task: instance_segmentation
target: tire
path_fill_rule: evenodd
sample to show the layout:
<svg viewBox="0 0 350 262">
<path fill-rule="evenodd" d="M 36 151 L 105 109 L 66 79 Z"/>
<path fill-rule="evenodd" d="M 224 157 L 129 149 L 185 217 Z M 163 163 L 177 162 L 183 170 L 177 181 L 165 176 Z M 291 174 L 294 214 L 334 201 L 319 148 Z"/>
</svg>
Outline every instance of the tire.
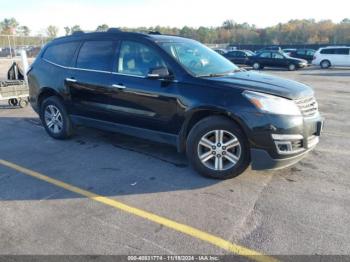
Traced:
<svg viewBox="0 0 350 262">
<path fill-rule="evenodd" d="M 19 100 L 19 105 L 21 108 L 25 108 L 28 104 L 28 102 L 26 100 L 22 99 Z"/>
<path fill-rule="evenodd" d="M 330 67 L 331 65 L 330 61 L 328 60 L 324 60 L 322 61 L 321 61 L 320 65 L 322 69 L 326 69 Z"/>
<path fill-rule="evenodd" d="M 288 69 L 289 71 L 293 71 L 296 70 L 296 66 L 293 64 L 289 64 Z"/>
<path fill-rule="evenodd" d="M 261 63 L 255 62 L 254 62 L 252 66 L 254 70 L 258 70 L 262 68 L 260 64 Z"/>
<path fill-rule="evenodd" d="M 227 179 L 235 177 L 242 173 L 247 168 L 250 163 L 250 153 L 248 143 L 246 138 L 240 127 L 231 120 L 225 117 L 219 116 L 212 116 L 199 121 L 191 130 L 187 138 L 186 149 L 187 157 L 192 167 L 200 174 L 207 177 L 219 179 Z M 216 139 L 218 130 L 222 130 L 223 139 L 219 140 L 223 144 L 217 144 L 215 140 Z M 229 140 L 232 144 L 224 148 L 224 146 Z M 203 162 L 200 157 L 209 159 Z M 233 147 L 232 145 L 238 142 L 238 144 Z M 236 160 L 234 161 L 229 160 L 229 158 Z M 205 141 L 205 146 L 203 146 L 203 141 Z M 221 160 L 221 165 L 217 165 Z M 204 137 L 207 140 L 203 140 Z M 233 154 L 235 158 L 232 157 Z"/>
<path fill-rule="evenodd" d="M 52 137 L 56 139 L 66 139 L 72 136 L 73 131 L 73 127 L 69 116 L 67 112 L 65 107 L 59 98 L 55 96 L 50 96 L 43 101 L 40 108 L 40 118 L 43 125 L 48 134 Z"/>
<path fill-rule="evenodd" d="M 14 106 L 17 106 L 18 104 L 18 100 L 15 98 L 9 100 L 10 104 L 10 105 Z"/>
</svg>

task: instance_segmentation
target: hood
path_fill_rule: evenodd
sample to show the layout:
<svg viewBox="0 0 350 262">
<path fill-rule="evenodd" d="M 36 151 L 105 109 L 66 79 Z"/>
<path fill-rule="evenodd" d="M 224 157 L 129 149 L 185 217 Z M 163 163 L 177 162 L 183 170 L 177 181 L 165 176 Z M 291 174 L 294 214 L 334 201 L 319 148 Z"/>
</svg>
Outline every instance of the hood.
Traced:
<svg viewBox="0 0 350 262">
<path fill-rule="evenodd" d="M 307 63 L 307 60 L 293 57 L 289 57 L 288 59 L 300 62 Z"/>
<path fill-rule="evenodd" d="M 294 81 L 278 77 L 260 73 L 252 71 L 240 71 L 242 72 L 237 72 L 231 75 L 220 77 L 206 78 L 207 80 L 217 82 L 217 85 L 224 86 L 228 86 L 234 88 L 240 88 L 245 90 L 249 90 L 266 93 L 283 97 L 291 99 L 297 99 L 314 95 L 312 88 L 304 84 Z"/>
</svg>

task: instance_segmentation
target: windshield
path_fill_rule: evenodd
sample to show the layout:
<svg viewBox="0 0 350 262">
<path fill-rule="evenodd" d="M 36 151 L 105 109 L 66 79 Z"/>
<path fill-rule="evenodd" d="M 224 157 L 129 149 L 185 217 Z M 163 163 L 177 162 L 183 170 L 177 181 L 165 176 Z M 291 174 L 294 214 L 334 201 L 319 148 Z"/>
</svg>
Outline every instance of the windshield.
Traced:
<svg viewBox="0 0 350 262">
<path fill-rule="evenodd" d="M 195 41 L 185 41 L 183 42 L 167 42 L 159 43 L 161 47 L 167 51 L 171 55 L 185 68 L 194 75 L 198 77 L 213 76 L 211 77 L 229 74 L 239 70 L 239 68 L 221 55 L 217 53 L 211 49 Z"/>
</svg>

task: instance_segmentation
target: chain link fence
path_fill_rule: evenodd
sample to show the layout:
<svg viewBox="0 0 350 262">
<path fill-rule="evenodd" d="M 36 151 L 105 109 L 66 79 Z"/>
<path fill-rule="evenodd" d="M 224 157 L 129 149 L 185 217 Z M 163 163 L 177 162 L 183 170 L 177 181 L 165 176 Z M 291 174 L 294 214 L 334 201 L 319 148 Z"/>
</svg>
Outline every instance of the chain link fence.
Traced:
<svg viewBox="0 0 350 262">
<path fill-rule="evenodd" d="M 46 37 L 36 36 L 37 37 L 27 36 L 5 35 L 0 35 L 0 59 L 8 58 L 13 59 L 20 56 L 21 50 L 25 50 L 29 58 L 35 57 L 39 52 L 43 45 L 45 45 L 50 39 Z"/>
</svg>

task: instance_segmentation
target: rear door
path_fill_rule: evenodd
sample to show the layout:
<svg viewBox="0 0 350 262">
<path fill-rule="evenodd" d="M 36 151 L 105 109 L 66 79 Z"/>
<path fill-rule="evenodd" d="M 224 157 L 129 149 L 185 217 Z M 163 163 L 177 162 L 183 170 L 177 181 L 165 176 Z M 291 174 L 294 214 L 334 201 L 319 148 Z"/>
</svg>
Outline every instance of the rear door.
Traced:
<svg viewBox="0 0 350 262">
<path fill-rule="evenodd" d="M 245 53 L 241 51 L 237 51 L 237 59 L 236 57 L 237 62 L 235 63 L 241 64 L 245 64 L 246 62 L 246 55 Z"/>
<path fill-rule="evenodd" d="M 67 86 L 69 85 L 73 111 L 72 113 L 78 115 L 91 118 L 111 121 L 112 117 L 110 111 L 109 100 L 111 95 L 112 77 L 112 72 L 113 62 L 116 56 L 116 48 L 118 43 L 110 39 L 105 39 L 101 40 L 87 40 L 83 42 L 78 53 L 75 66 L 71 71 L 71 73 L 66 79 Z"/>
<path fill-rule="evenodd" d="M 306 50 L 304 49 L 298 49 L 296 52 L 296 56 L 297 58 L 306 59 Z"/>
<path fill-rule="evenodd" d="M 228 52 L 226 55 L 225 53 L 225 57 L 234 63 L 237 63 L 236 58 L 236 51 L 232 51 Z"/>
</svg>

